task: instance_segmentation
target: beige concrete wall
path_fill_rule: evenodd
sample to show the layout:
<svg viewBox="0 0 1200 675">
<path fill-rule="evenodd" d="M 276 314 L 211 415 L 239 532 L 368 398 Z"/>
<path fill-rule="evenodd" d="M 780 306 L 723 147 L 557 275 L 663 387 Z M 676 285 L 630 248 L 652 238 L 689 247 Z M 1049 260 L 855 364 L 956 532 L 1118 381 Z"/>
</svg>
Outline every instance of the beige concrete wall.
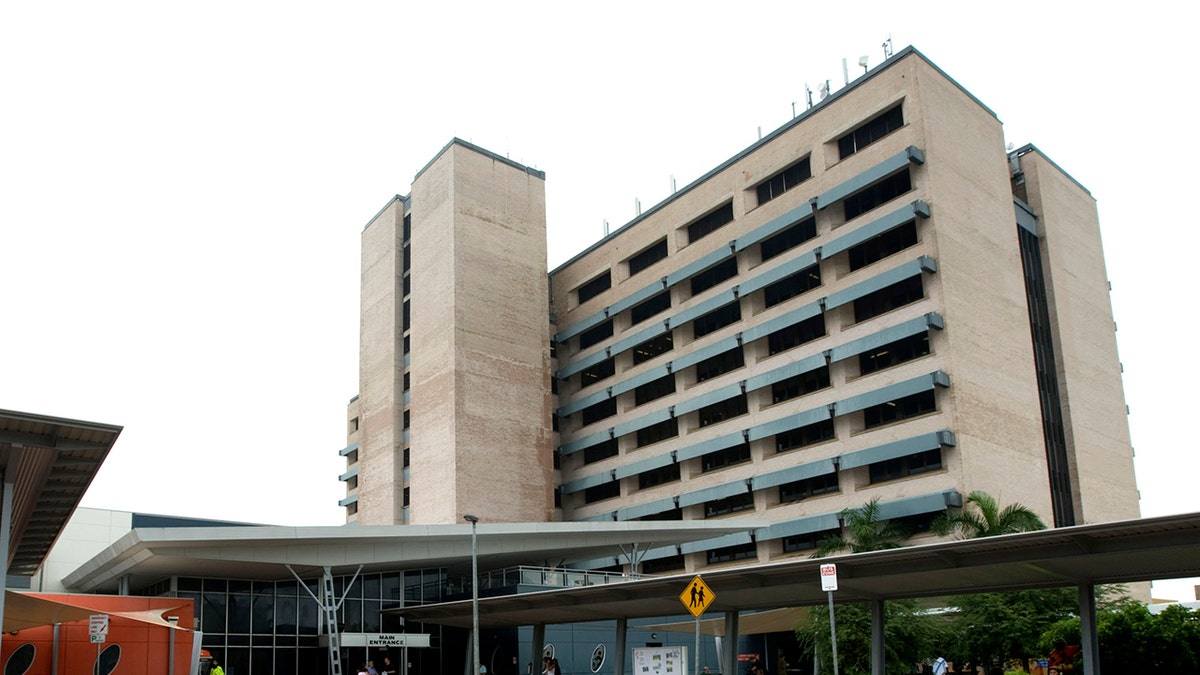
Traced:
<svg viewBox="0 0 1200 675">
<path fill-rule="evenodd" d="M 537 175 L 457 141 L 448 146 L 415 180 L 412 193 L 411 468 L 411 523 L 421 524 L 461 522 L 463 513 L 472 513 L 490 522 L 547 521 L 552 515 L 549 355 L 546 330 L 547 300 L 544 180 Z"/>
<path fill-rule="evenodd" d="M 403 202 L 396 198 L 367 227 L 362 234 L 361 256 L 359 413 L 359 481 L 357 523 L 365 525 L 391 525 L 401 522 L 400 497 L 403 479 L 401 468 L 402 437 L 399 419 L 402 413 L 402 383 L 404 364 L 400 327 L 402 264 Z"/>
<path fill-rule="evenodd" d="M 1077 523 L 1083 524 L 1140 517 L 1132 450 L 1105 265 L 1095 199 L 1039 152 L 1033 151 L 1020 157 L 1028 202 L 1037 215 L 1058 370 L 1058 383 L 1064 415 L 1064 429 L 1070 461 Z"/>
</svg>

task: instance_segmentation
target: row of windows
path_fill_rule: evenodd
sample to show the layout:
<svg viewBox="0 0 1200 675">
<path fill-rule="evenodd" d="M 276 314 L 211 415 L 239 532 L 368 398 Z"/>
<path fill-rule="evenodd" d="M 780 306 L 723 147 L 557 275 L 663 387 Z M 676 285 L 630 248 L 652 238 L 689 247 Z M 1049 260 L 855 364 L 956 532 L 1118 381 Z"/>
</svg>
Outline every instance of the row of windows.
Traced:
<svg viewBox="0 0 1200 675">
<path fill-rule="evenodd" d="M 839 156 L 844 159 L 904 126 L 902 105 L 898 104 L 838 139 Z M 765 204 L 812 177 L 811 156 L 805 156 L 754 186 L 758 205 Z M 906 171 L 845 199 L 845 219 L 848 220 L 911 188 L 908 172 Z M 689 244 L 699 240 L 733 220 L 733 202 L 728 202 L 686 225 Z M 625 261 L 630 277 L 668 256 L 667 239 L 663 238 Z M 611 278 L 607 270 L 603 275 L 587 282 L 577 289 L 578 302 L 582 303 L 611 287 Z M 764 246 L 763 261 L 778 254 L 774 249 L 778 242 Z M 815 220 L 810 219 L 813 229 L 815 237 Z M 793 232 L 790 236 L 797 236 L 800 232 Z"/>
</svg>

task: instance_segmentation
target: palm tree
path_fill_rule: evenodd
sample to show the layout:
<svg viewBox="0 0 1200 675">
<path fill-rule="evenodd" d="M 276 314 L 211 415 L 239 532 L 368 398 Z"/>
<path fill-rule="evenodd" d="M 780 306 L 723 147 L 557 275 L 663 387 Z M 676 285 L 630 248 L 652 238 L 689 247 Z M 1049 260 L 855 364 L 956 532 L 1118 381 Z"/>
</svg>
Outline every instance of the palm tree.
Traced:
<svg viewBox="0 0 1200 675">
<path fill-rule="evenodd" d="M 848 531 L 849 539 L 839 535 L 832 535 L 821 540 L 816 551 L 812 557 L 818 558 L 844 551 L 855 553 L 900 548 L 910 534 L 902 525 L 893 521 L 880 519 L 880 507 L 878 498 L 874 498 L 862 507 L 844 509 L 840 515 L 841 519 Z"/>
<path fill-rule="evenodd" d="M 1047 528 L 1035 512 L 1019 504 L 1011 504 L 1001 510 L 995 499 L 990 495 L 981 491 L 972 491 L 968 497 L 963 510 L 953 513 L 944 513 L 932 523 L 931 530 L 936 534 L 943 536 L 956 532 L 960 539 L 967 539 L 1041 530 Z M 974 510 L 966 509 L 973 504 Z"/>
</svg>

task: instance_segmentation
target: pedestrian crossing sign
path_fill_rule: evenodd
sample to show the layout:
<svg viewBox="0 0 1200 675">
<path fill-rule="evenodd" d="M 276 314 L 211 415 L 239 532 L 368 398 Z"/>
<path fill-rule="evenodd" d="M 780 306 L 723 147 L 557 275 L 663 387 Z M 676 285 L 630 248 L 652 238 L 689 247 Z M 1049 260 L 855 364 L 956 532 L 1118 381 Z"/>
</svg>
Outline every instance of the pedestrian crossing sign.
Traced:
<svg viewBox="0 0 1200 675">
<path fill-rule="evenodd" d="M 698 574 L 691 581 L 678 598 L 695 618 L 699 618 L 715 599 L 715 594 L 704 582 Z"/>
</svg>

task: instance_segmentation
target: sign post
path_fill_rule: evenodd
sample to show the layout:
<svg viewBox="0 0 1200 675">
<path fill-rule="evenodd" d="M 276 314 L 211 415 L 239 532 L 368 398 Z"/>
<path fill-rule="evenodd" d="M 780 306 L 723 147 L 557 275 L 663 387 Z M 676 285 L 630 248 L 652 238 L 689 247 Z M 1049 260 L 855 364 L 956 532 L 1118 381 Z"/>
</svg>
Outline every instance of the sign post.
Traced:
<svg viewBox="0 0 1200 675">
<path fill-rule="evenodd" d="M 836 564 L 822 564 L 820 568 L 822 590 L 826 591 L 828 595 L 829 615 L 831 639 L 833 675 L 837 675 L 838 669 L 838 659 L 833 594 L 838 588 Z"/>
<path fill-rule="evenodd" d="M 699 675 L 700 669 L 699 663 L 700 659 L 700 617 L 707 608 L 715 600 L 715 593 L 705 584 L 700 575 L 696 575 L 680 595 L 679 599 L 695 618 L 695 638 L 694 675 Z"/>
</svg>

